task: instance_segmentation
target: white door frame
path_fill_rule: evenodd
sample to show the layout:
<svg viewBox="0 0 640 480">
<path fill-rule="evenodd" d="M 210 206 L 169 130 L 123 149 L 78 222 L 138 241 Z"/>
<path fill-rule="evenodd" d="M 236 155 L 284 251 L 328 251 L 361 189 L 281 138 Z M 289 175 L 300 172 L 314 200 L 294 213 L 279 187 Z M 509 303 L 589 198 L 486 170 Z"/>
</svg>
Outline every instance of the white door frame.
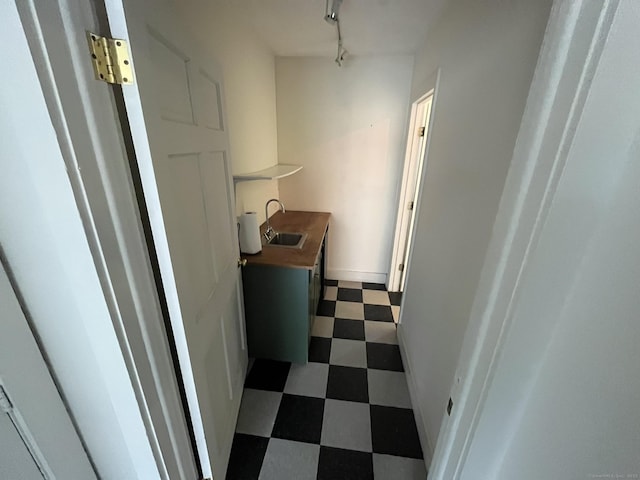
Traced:
<svg viewBox="0 0 640 480">
<path fill-rule="evenodd" d="M 24 124 L 13 120 L 17 140 L 10 170 L 0 180 L 3 202 L 0 241 L 21 295 L 34 320 L 53 373 L 101 478 L 179 479 L 192 480 L 197 476 L 197 468 L 163 319 L 163 315 L 132 182 L 113 92 L 119 89 L 95 80 L 88 57 L 85 29 L 98 29 L 100 4 L 78 0 L 43 1 L 15 1 L 21 18 L 4 26 L 11 49 L 12 80 L 2 87 L 14 91 L 15 102 L 3 106 L 9 119 L 24 119 Z M 7 1 L 7 23 L 16 6 Z M 63 318 L 57 324 L 50 319 Z"/>
<path fill-rule="evenodd" d="M 387 290 L 395 292 L 404 290 L 413 240 L 413 228 L 418 215 L 417 211 L 426 169 L 429 145 L 433 121 L 433 115 L 440 72 L 439 69 L 427 82 L 422 94 L 412 103 L 400 194 L 397 213 L 391 262 L 389 269 Z M 418 130 L 423 124 L 425 128 L 425 133 L 422 137 L 417 134 Z M 427 112 L 424 108 L 429 104 Z M 401 263 L 405 267 L 400 270 Z"/>
<path fill-rule="evenodd" d="M 521 279 L 527 270 L 527 261 L 544 223 L 591 84 L 592 74 L 598 62 L 619 1 L 609 0 L 594 2 L 587 0 L 566 1 L 556 0 L 553 5 L 517 139 L 511 166 L 509 170 L 472 310 L 451 392 L 454 407 L 450 416 L 444 415 L 429 474 L 429 480 L 455 480 L 461 477 L 494 374 L 506 334 L 512 321 L 512 306 L 518 297 Z"/>
</svg>

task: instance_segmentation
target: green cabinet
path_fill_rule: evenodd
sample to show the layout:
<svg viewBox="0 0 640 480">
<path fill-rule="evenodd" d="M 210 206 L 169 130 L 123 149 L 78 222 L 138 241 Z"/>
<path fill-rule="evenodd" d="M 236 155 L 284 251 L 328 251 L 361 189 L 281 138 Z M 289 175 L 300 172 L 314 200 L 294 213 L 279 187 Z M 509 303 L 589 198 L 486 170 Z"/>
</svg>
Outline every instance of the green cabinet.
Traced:
<svg viewBox="0 0 640 480">
<path fill-rule="evenodd" d="M 313 269 L 248 264 L 243 270 L 243 279 L 247 340 L 250 357 L 264 358 L 305 364 L 308 360 L 308 349 L 312 327 L 318 303 L 321 297 L 324 274 L 324 241 Z"/>
</svg>

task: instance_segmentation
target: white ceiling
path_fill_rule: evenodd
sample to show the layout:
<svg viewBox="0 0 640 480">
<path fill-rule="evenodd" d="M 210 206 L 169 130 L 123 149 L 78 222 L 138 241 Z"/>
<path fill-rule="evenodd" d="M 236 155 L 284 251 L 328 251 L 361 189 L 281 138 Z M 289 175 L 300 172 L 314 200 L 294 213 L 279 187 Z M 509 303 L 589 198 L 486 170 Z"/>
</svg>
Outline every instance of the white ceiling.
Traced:
<svg viewBox="0 0 640 480">
<path fill-rule="evenodd" d="M 344 47 L 351 55 L 414 53 L 425 37 L 427 29 L 436 22 L 448 0 L 343 0 L 339 15 Z M 268 44 L 277 56 L 336 56 L 337 29 L 323 20 L 325 9 L 325 0 L 213 0 L 214 4 L 219 3 L 239 9 L 259 37 Z"/>
</svg>

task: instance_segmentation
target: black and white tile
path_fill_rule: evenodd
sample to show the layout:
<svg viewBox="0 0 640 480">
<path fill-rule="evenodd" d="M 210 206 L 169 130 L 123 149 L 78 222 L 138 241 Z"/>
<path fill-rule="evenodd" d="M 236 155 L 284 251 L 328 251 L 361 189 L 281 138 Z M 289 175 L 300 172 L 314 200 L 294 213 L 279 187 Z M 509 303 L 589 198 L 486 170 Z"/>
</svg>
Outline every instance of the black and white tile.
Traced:
<svg viewBox="0 0 640 480">
<path fill-rule="evenodd" d="M 324 299 L 320 303 L 311 338 L 308 365 L 299 365 L 260 359 L 254 361 L 247 378 L 226 480 L 372 480 L 424 480 L 427 476 L 398 345 L 395 326 L 400 300 L 399 296 L 386 292 L 384 285 L 327 280 Z"/>
</svg>

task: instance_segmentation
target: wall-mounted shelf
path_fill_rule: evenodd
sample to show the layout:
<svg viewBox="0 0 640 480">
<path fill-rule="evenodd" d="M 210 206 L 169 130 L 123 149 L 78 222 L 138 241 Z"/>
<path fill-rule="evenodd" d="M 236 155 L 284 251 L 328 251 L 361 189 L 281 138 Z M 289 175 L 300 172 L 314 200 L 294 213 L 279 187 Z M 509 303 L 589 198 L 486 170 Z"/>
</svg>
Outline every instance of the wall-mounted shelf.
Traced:
<svg viewBox="0 0 640 480">
<path fill-rule="evenodd" d="M 239 182 L 259 180 L 271 180 L 283 178 L 291 175 L 299 171 L 303 168 L 301 165 L 295 165 L 279 164 L 262 170 L 245 174 L 233 175 L 234 184 Z"/>
</svg>

